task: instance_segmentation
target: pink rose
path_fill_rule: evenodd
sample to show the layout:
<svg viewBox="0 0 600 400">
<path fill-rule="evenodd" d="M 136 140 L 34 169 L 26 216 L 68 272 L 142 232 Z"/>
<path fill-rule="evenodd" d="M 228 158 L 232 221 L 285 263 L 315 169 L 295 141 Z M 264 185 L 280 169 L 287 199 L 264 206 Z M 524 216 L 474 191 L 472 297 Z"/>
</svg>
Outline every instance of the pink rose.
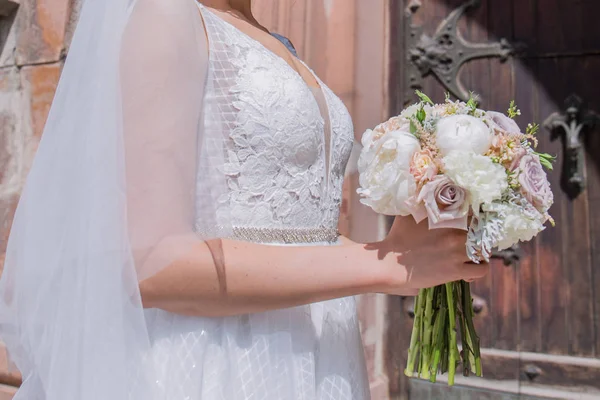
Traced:
<svg viewBox="0 0 600 400">
<path fill-rule="evenodd" d="M 517 168 L 519 168 L 521 160 L 526 154 L 527 156 L 527 152 L 524 148 L 520 147 L 514 151 L 513 155 L 509 169 L 511 172 L 517 170 Z"/>
<path fill-rule="evenodd" d="M 466 191 L 452 182 L 447 176 L 439 175 L 434 177 L 431 181 L 424 185 L 418 196 L 418 201 L 423 203 L 428 215 L 430 229 L 441 228 L 454 228 L 467 230 L 467 222 L 469 207 Z"/>
<path fill-rule="evenodd" d="M 512 119 L 505 115 L 501 113 L 493 111 L 488 111 L 486 114 L 497 127 L 506 132 L 513 134 L 522 134 L 520 129 L 516 122 Z"/>
<path fill-rule="evenodd" d="M 430 150 L 426 149 L 414 153 L 411 162 L 410 168 L 410 172 L 415 178 L 418 184 L 423 184 L 426 180 L 430 180 L 438 174 L 438 169 L 435 163 L 433 155 Z"/>
<path fill-rule="evenodd" d="M 532 205 L 545 212 L 553 203 L 553 196 L 547 176 L 537 156 L 531 154 L 527 154 L 520 159 L 519 168 L 520 173 L 518 179 L 521 186 L 521 192 Z"/>
</svg>

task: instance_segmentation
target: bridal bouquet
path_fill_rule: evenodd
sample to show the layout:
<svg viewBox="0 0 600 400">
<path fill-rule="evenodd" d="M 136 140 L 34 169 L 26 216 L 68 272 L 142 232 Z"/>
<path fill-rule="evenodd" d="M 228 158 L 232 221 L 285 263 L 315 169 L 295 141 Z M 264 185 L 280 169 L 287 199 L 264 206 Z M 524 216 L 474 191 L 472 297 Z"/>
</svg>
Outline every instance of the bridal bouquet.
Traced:
<svg viewBox="0 0 600 400">
<path fill-rule="evenodd" d="M 493 248 L 505 249 L 521 241 L 529 241 L 545 228 L 544 223 L 553 221 L 548 211 L 553 202 L 553 195 L 544 168 L 552 169 L 553 156 L 536 152 L 537 141 L 535 135 L 539 128 L 538 124 L 529 124 L 524 134 L 512 119 L 520 113 L 512 101 L 507 114 L 478 109 L 474 95 L 466 102 L 447 100 L 442 104 L 434 104 L 425 94 L 416 91 L 422 101 L 407 108 L 399 115 L 364 133 L 362 140 L 363 147 L 358 163 L 361 201 L 378 213 L 397 216 L 412 215 L 417 222 L 427 219 L 429 229 L 442 228 L 462 229 L 467 231 L 466 254 L 474 263 L 489 262 Z M 453 385 L 457 364 L 462 361 L 463 373 L 482 376 L 479 339 L 474 328 L 472 301 L 469 283 L 462 281 L 421 290 L 416 298 L 414 323 L 405 374 L 435 381 L 437 373 L 448 373 L 448 384 Z M 457 347 L 457 329 L 461 333 L 462 351 Z"/>
</svg>

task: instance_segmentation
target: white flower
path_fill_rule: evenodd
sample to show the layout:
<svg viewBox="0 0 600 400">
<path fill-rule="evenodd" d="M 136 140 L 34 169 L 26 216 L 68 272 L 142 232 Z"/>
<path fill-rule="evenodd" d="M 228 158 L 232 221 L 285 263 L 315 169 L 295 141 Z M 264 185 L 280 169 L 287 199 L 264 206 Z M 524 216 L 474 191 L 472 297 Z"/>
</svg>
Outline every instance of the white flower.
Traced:
<svg viewBox="0 0 600 400">
<path fill-rule="evenodd" d="M 429 104 L 416 103 L 411 105 L 406 108 L 401 112 L 400 117 L 406 118 L 415 117 L 418 110 L 422 107 L 425 112 L 427 116 L 431 116 L 435 115 L 439 113 L 439 105 L 433 106 Z"/>
<path fill-rule="evenodd" d="M 401 112 L 400 116 L 404 118 L 408 118 L 416 115 L 416 113 L 420 107 L 420 103 L 416 103 L 411 105 L 406 108 Z"/>
<path fill-rule="evenodd" d="M 508 190 L 508 185 L 507 176 L 505 168 L 500 165 L 495 163 L 488 157 L 465 151 L 452 151 L 442 159 L 444 166 L 444 173 L 459 186 L 467 190 L 470 196 L 473 209 L 477 214 L 481 204 L 489 204 L 496 200 L 500 199 L 504 191 Z"/>
<path fill-rule="evenodd" d="M 455 150 L 466 151 L 471 151 L 476 154 L 483 155 L 489 150 L 492 142 L 492 131 L 481 119 L 466 115 L 454 115 L 440 119 L 437 123 L 436 132 L 436 141 L 442 155 L 446 155 Z"/>
<path fill-rule="evenodd" d="M 367 129 L 363 134 L 361 140 L 361 144 L 363 148 L 367 148 L 368 147 L 374 145 L 374 131 L 371 129 Z"/>
<path fill-rule="evenodd" d="M 500 251 L 512 246 L 520 241 L 525 242 L 530 240 L 546 228 L 544 227 L 545 217 L 530 205 L 525 206 L 509 203 L 494 203 L 483 207 L 484 211 L 497 213 L 502 221 L 502 227 L 500 237 L 496 245 Z"/>
<path fill-rule="evenodd" d="M 380 139 L 372 141 L 372 132 L 367 132 L 363 138 L 363 148 L 358 163 L 360 188 L 356 191 L 362 196 L 361 202 L 380 214 L 395 215 L 408 215 L 410 212 L 405 202 L 416 193 L 416 181 L 409 171 L 410 161 L 414 153 L 420 149 L 419 141 L 410 133 L 402 131 L 391 131 L 383 135 Z"/>
</svg>

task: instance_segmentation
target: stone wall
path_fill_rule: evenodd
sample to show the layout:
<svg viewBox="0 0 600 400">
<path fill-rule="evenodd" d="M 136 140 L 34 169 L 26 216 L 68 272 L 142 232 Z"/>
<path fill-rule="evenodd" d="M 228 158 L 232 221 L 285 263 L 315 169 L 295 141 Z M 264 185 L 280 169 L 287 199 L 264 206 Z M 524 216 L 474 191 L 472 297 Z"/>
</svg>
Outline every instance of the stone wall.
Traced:
<svg viewBox="0 0 600 400">
<path fill-rule="evenodd" d="M 14 0 L 0 0 L 0 10 L 5 10 L 8 3 L 15 4 L 12 10 L 0 15 L 0 255 L 4 252 L 10 224 L 18 198 L 38 144 L 58 81 L 66 52 L 68 40 L 73 29 L 74 9 L 70 0 L 20 0 L 20 4 L 16 4 Z M 3 257 L 0 257 L 1 267 Z"/>
<path fill-rule="evenodd" d="M 0 271 L 3 263 L 6 242 L 19 195 L 37 147 L 57 84 L 77 18 L 79 0 L 0 0 Z M 357 137 L 368 127 L 380 122 L 386 115 L 386 20 L 387 0 L 255 0 L 255 9 L 258 19 L 273 31 L 289 36 L 302 57 L 344 101 L 353 115 L 356 125 Z M 361 323 L 374 400 L 388 399 L 387 375 L 384 366 L 386 311 L 385 298 L 373 295 L 361 298 L 360 309 Z M 359 241 L 375 240 L 383 234 L 384 223 L 361 205 L 355 195 L 356 175 L 346 182 L 341 229 L 347 234 Z M 11 399 L 19 379 L 18 375 L 8 372 L 5 358 L 0 355 L 0 400 Z"/>
<path fill-rule="evenodd" d="M 68 0 L 0 0 L 0 269 L 3 264 L 5 248 L 12 219 L 24 181 L 38 144 L 58 81 L 66 52 L 68 42 L 73 28 L 74 12 L 77 8 Z M 18 384 L 18 375 L 8 372 L 5 357 L 0 357 L 0 380 L 4 385 L 0 386 L 0 400 L 9 399 L 14 390 L 10 385 Z"/>
</svg>

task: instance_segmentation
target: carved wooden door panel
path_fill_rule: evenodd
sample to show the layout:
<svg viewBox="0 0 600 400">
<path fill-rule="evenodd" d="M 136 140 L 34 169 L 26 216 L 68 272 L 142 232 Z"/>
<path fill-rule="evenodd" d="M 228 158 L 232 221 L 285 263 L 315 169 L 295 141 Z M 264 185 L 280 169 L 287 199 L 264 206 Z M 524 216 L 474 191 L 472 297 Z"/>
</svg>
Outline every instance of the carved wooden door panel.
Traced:
<svg viewBox="0 0 600 400">
<path fill-rule="evenodd" d="M 418 86 L 436 102 L 442 101 L 447 90 L 460 97 L 469 89 L 481 95 L 481 108 L 506 111 L 510 100 L 515 99 L 522 115 L 516 119 L 522 128 L 529 122 L 540 123 L 539 150 L 557 155 L 559 159 L 550 177 L 556 197 L 552 210 L 557 226 L 546 230 L 534 242 L 523 245 L 515 251 L 502 254 L 493 262 L 489 276 L 473 286 L 480 312 L 476 318 L 484 355 L 484 379 L 470 378 L 459 380 L 459 386 L 450 389 L 414 380 L 409 383 L 402 374 L 404 359 L 410 335 L 410 299 L 390 298 L 389 367 L 392 394 L 401 399 L 502 399 L 523 398 L 600 399 L 600 168 L 600 131 L 596 111 L 600 113 L 600 22 L 600 2 L 593 0 L 483 0 L 479 1 L 447 0 L 416 1 L 391 0 L 392 29 L 391 36 L 391 114 L 397 114 L 407 102 L 413 101 L 412 93 Z M 466 63 L 458 75 L 455 68 L 472 54 L 484 57 Z M 465 14 L 461 17 L 451 13 L 466 4 Z"/>
</svg>

